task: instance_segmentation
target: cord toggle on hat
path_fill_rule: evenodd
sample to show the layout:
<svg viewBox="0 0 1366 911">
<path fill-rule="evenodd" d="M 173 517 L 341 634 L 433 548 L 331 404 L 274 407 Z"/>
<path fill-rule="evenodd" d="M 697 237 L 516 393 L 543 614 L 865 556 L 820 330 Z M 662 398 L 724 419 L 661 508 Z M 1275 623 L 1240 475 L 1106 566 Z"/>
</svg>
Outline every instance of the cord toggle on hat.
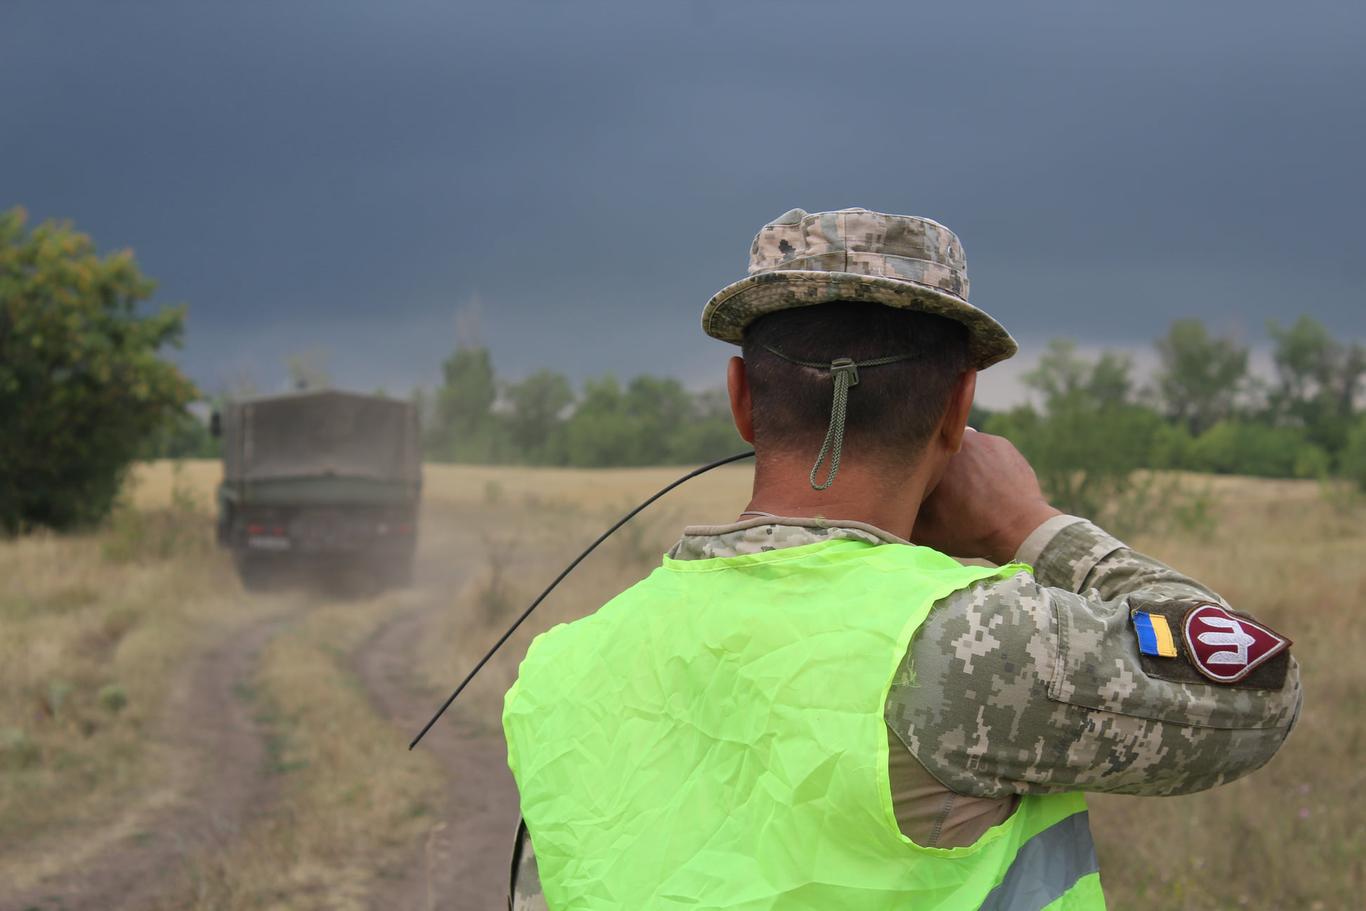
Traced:
<svg viewBox="0 0 1366 911">
<path fill-rule="evenodd" d="M 856 362 L 848 357 L 836 358 L 827 365 L 821 362 L 805 361 L 790 357 L 772 346 L 763 345 L 767 351 L 783 360 L 798 366 L 820 370 L 828 370 L 833 379 L 834 387 L 831 416 L 826 435 L 816 461 L 810 472 L 809 481 L 813 489 L 820 491 L 827 489 L 833 484 L 840 466 L 846 425 L 849 390 L 859 382 L 858 367 L 874 367 L 909 360 L 913 355 L 888 356 Z M 823 482 L 817 483 L 818 474 L 828 454 L 830 458 L 828 474 Z"/>
</svg>

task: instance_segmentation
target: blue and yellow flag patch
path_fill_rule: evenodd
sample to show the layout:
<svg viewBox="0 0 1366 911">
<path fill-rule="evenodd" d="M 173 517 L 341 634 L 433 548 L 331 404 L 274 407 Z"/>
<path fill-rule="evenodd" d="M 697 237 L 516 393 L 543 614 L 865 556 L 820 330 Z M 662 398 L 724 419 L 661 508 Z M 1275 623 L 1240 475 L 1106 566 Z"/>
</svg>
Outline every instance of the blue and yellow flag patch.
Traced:
<svg viewBox="0 0 1366 911">
<path fill-rule="evenodd" d="M 1177 657 L 1177 652 L 1172 633 L 1166 617 L 1144 611 L 1134 611 L 1132 617 L 1138 640 L 1139 649 L 1142 654 L 1163 657 Z"/>
</svg>

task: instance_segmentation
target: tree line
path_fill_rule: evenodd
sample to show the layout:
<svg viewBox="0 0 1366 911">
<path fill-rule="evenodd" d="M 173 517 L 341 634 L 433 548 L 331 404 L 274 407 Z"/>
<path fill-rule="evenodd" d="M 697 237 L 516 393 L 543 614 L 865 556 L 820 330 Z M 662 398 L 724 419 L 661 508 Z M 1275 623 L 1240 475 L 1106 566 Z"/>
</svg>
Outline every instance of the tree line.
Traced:
<svg viewBox="0 0 1366 911">
<path fill-rule="evenodd" d="M 611 374 L 587 380 L 577 393 L 566 376 L 545 369 L 513 384 L 498 381 L 489 350 L 483 346 L 459 347 L 442 365 L 443 383 L 430 393 L 419 391 L 414 397 L 424 424 L 424 447 L 429 461 L 599 467 L 697 463 L 736 451 L 744 446 L 732 424 L 724 391 L 690 392 L 676 379 L 641 374 L 623 384 Z"/>
<path fill-rule="evenodd" d="M 1032 401 L 1004 411 L 974 410 L 974 426 L 1012 438 L 1028 457 L 1061 507 L 1088 514 L 1130 491 L 1137 469 L 1171 469 L 1277 477 L 1348 477 L 1366 488 L 1366 419 L 1359 407 L 1366 370 L 1366 348 L 1335 338 L 1321 323 L 1304 315 L 1290 325 L 1271 324 L 1273 375 L 1263 379 L 1251 370 L 1248 346 L 1213 334 L 1197 319 L 1178 320 L 1156 344 L 1159 366 L 1150 383 L 1136 381 L 1132 359 L 1112 351 L 1085 358 L 1071 341 L 1054 341 L 1024 380 Z M 128 467 L 138 458 L 218 455 L 201 414 L 189 409 L 204 396 L 163 354 L 183 336 L 185 308 L 144 312 L 154 288 L 127 251 L 98 256 L 89 237 L 53 221 L 30 229 L 22 209 L 0 212 L 0 533 L 40 526 L 69 529 L 98 521 L 110 511 Z M 644 375 L 623 382 L 608 374 L 575 386 L 563 375 L 546 369 L 513 383 L 497 377 L 488 348 L 463 344 L 443 362 L 440 385 L 413 393 L 423 421 L 425 454 L 431 461 L 595 467 L 699 463 L 737 451 L 744 445 L 733 428 L 723 390 L 693 392 L 673 378 Z M 297 382 L 317 382 L 320 373 L 290 365 Z"/>
<path fill-rule="evenodd" d="M 974 410 L 974 425 L 1010 438 L 1063 487 L 1062 476 L 1077 469 L 1114 472 L 1143 468 L 1174 469 L 1271 477 L 1315 477 L 1361 469 L 1366 430 L 1358 405 L 1366 370 L 1366 347 L 1336 340 L 1320 322 L 1305 315 L 1286 327 L 1272 322 L 1274 376 L 1266 380 L 1251 373 L 1249 347 L 1211 333 L 1199 319 L 1177 320 L 1156 344 L 1159 368 L 1149 384 L 1137 382 L 1131 357 L 1110 351 L 1084 358 L 1072 341 L 1055 340 L 1024 379 L 1033 401 L 1005 411 Z M 444 362 L 442 385 L 416 397 L 423 414 L 428 458 L 435 461 L 602 467 L 695 462 L 725 455 L 743 445 L 734 431 L 723 391 L 689 392 L 677 380 L 644 375 L 623 384 L 611 375 L 587 381 L 579 393 L 562 374 L 544 370 L 516 383 L 500 382 L 487 347 L 469 346 L 457 350 Z"/>
<path fill-rule="evenodd" d="M 1359 407 L 1366 366 L 1366 347 L 1334 338 L 1322 324 L 1306 315 L 1287 326 L 1271 321 L 1273 376 L 1263 379 L 1250 371 L 1250 350 L 1233 339 L 1212 335 L 1199 319 L 1178 319 L 1156 343 L 1158 370 L 1148 386 L 1135 382 L 1131 358 L 1111 351 L 1086 359 L 1070 341 L 1055 340 L 1023 380 L 1035 400 L 1000 413 L 982 415 L 982 428 L 1010 438 L 1032 460 L 1046 488 L 1062 508 L 1092 514 L 1129 488 L 1135 470 L 1160 469 L 1284 478 L 1349 477 L 1366 489 L 1366 419 Z"/>
</svg>

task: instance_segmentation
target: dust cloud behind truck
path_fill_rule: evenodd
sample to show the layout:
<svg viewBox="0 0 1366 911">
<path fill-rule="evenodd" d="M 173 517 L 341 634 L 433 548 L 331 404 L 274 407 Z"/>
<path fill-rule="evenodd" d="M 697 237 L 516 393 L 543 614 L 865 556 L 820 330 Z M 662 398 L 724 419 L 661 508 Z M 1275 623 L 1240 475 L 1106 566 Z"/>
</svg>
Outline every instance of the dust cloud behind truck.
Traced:
<svg viewBox="0 0 1366 911">
<path fill-rule="evenodd" d="M 216 418 L 222 439 L 224 475 L 218 490 L 218 541 L 232 552 L 243 583 L 257 589 L 299 571 L 343 575 L 378 587 L 407 584 L 411 580 L 422 478 L 417 413 L 412 404 L 381 396 L 324 390 L 248 398 L 229 402 Z"/>
</svg>

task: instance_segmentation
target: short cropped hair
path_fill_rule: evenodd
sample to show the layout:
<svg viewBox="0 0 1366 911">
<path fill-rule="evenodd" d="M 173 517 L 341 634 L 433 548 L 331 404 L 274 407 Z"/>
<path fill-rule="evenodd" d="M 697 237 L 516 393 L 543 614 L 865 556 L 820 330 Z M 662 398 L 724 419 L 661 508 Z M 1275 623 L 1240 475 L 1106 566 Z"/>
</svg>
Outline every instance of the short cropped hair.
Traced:
<svg viewBox="0 0 1366 911">
<path fill-rule="evenodd" d="M 831 372 L 792 364 L 768 350 L 769 346 L 791 359 L 827 363 L 843 356 L 858 361 L 910 354 L 909 360 L 859 369 L 859 383 L 849 391 L 845 451 L 885 457 L 894 453 L 912 457 L 922 451 L 944 414 L 954 385 L 968 366 L 968 333 L 964 324 L 938 316 L 866 302 L 850 301 L 807 306 L 766 315 L 752 323 L 743 335 L 742 352 L 751 393 L 755 445 L 761 450 L 818 449 L 830 421 L 834 385 Z"/>
</svg>

